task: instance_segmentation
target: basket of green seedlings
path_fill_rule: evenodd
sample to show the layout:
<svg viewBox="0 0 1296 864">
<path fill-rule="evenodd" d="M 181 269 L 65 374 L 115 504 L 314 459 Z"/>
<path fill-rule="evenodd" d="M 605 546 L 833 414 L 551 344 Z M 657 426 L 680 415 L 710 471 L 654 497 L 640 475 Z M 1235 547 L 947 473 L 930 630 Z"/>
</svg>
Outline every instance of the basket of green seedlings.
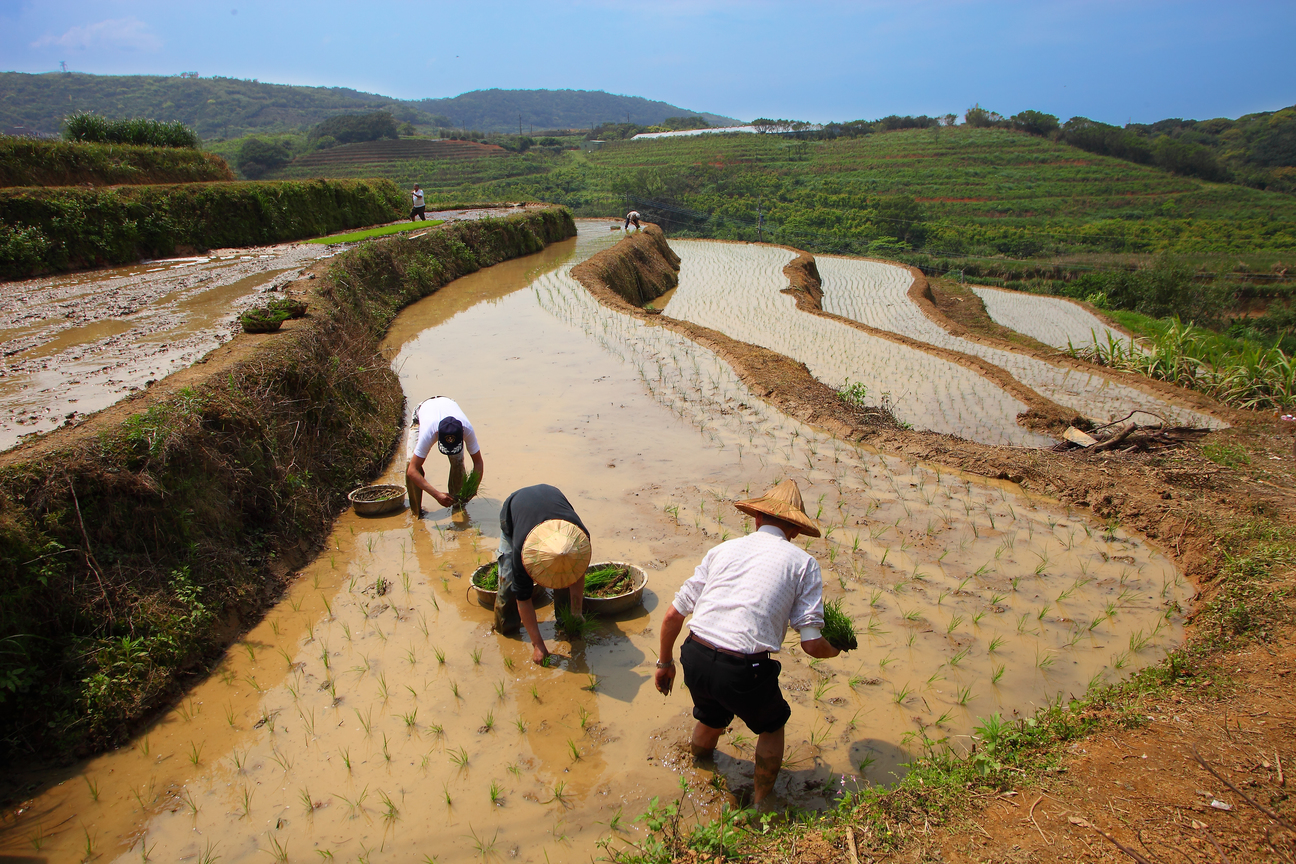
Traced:
<svg viewBox="0 0 1296 864">
<path fill-rule="evenodd" d="M 269 301 L 265 308 L 274 313 L 284 313 L 288 319 L 299 319 L 306 315 L 308 307 L 306 303 L 289 297 L 281 297 Z"/>
<path fill-rule="evenodd" d="M 833 601 L 826 602 L 824 608 L 824 616 L 825 622 L 821 632 L 822 637 L 833 647 L 841 651 L 849 651 L 857 648 L 858 644 L 853 620 L 841 610 L 841 598 Z"/>
<path fill-rule="evenodd" d="M 493 609 L 498 591 L 498 561 L 491 561 L 476 568 L 470 579 L 469 592 L 480 606 L 487 609 Z M 545 598 L 545 589 L 539 585 L 535 585 L 532 597 L 533 603 L 540 605 Z"/>
<path fill-rule="evenodd" d="M 623 562 L 602 562 L 589 565 L 586 572 L 583 611 L 587 614 L 605 616 L 614 615 L 642 604 L 647 578 L 646 572 L 642 568 Z M 566 592 L 555 592 L 556 604 L 566 603 Z"/>
<path fill-rule="evenodd" d="M 361 486 L 347 495 L 357 515 L 370 516 L 384 515 L 404 508 L 406 489 L 402 486 L 387 484 Z"/>
<path fill-rule="evenodd" d="M 291 317 L 290 312 L 264 307 L 247 309 L 240 316 L 240 322 L 244 331 L 248 333 L 266 333 L 278 331 L 284 321 Z"/>
</svg>

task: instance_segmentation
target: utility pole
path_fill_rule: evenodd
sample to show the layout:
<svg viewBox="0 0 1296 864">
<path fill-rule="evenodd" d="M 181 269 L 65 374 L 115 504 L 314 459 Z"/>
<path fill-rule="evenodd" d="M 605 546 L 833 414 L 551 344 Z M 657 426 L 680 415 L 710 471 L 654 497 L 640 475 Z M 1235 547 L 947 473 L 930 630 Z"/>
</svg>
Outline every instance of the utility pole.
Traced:
<svg viewBox="0 0 1296 864">
<path fill-rule="evenodd" d="M 67 66 L 66 61 L 62 61 L 60 63 L 61 69 L 65 74 L 67 71 Z"/>
</svg>

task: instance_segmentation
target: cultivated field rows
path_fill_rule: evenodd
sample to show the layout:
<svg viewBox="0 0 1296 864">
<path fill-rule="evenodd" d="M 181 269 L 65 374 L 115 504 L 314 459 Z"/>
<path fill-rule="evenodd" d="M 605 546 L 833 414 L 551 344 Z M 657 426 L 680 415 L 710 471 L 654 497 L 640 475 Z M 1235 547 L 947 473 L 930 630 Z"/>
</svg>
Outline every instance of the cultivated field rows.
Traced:
<svg viewBox="0 0 1296 864">
<path fill-rule="evenodd" d="M 1124 339 L 1123 334 L 1107 325 L 1091 313 L 1066 299 L 971 285 L 971 290 L 982 300 L 991 319 L 1001 325 L 1059 349 L 1088 346 L 1094 343 L 1107 344 L 1109 338 Z"/>
<path fill-rule="evenodd" d="M 733 338 L 765 347 L 806 363 L 813 375 L 836 389 L 854 381 L 865 384 L 870 402 L 891 407 L 898 418 L 919 428 L 955 435 L 983 443 L 1022 446 L 1049 446 L 1053 439 L 1020 427 L 1015 418 L 1028 407 L 982 376 L 955 363 L 797 310 L 793 299 L 779 292 L 789 284 L 781 269 L 795 257 L 792 251 L 774 247 L 677 240 L 671 244 L 682 259 L 679 285 L 664 314 L 721 331 Z"/>
</svg>

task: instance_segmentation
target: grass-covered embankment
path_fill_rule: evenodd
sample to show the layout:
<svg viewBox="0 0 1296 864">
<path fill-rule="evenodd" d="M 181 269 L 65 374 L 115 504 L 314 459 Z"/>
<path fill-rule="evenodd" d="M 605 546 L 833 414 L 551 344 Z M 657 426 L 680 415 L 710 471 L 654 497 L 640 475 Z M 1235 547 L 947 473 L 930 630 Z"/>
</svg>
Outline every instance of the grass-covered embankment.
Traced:
<svg viewBox="0 0 1296 864">
<path fill-rule="evenodd" d="M 0 278 L 16 279 L 47 272 L 123 263 L 172 255 L 179 251 L 272 244 L 392 221 L 407 213 L 406 195 L 393 182 L 382 180 L 317 180 L 306 182 L 231 182 L 89 188 L 75 187 L 0 189 Z"/>
<path fill-rule="evenodd" d="M 289 570 L 303 562 L 345 503 L 344 493 L 378 471 L 390 452 L 402 419 L 400 384 L 376 346 L 397 311 L 455 278 L 576 234 L 569 211 L 552 208 L 501 219 L 455 223 L 417 238 L 395 238 L 365 244 L 334 259 L 326 278 L 295 283 L 312 312 L 277 334 L 239 337 L 200 366 L 158 384 L 140 401 L 117 405 L 82 427 L 60 430 L 0 458 L 0 762 L 24 751 L 48 756 L 103 747 L 126 735 L 137 722 L 173 694 L 186 674 L 196 674 L 280 591 Z"/>
<path fill-rule="evenodd" d="M 98 186 L 232 181 L 236 179 L 226 162 L 217 155 L 192 149 L 44 140 L 0 136 L 0 187 L 70 186 L 87 184 Z"/>
</svg>

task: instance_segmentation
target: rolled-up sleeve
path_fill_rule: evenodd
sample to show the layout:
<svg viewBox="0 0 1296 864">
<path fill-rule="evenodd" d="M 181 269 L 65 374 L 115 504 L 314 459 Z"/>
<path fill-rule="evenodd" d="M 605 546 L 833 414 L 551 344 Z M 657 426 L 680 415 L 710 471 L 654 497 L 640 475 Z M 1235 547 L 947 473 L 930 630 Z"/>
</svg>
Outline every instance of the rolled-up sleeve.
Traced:
<svg viewBox="0 0 1296 864">
<path fill-rule="evenodd" d="M 793 629 L 800 631 L 806 628 L 822 629 L 824 622 L 822 574 L 818 562 L 810 558 L 800 578 L 799 589 L 791 610 L 790 623 Z"/>
<path fill-rule="evenodd" d="M 705 585 L 707 578 L 707 566 L 712 554 L 708 553 L 696 568 L 694 574 L 681 587 L 677 592 L 672 604 L 681 615 L 688 615 L 692 613 Z"/>
</svg>

